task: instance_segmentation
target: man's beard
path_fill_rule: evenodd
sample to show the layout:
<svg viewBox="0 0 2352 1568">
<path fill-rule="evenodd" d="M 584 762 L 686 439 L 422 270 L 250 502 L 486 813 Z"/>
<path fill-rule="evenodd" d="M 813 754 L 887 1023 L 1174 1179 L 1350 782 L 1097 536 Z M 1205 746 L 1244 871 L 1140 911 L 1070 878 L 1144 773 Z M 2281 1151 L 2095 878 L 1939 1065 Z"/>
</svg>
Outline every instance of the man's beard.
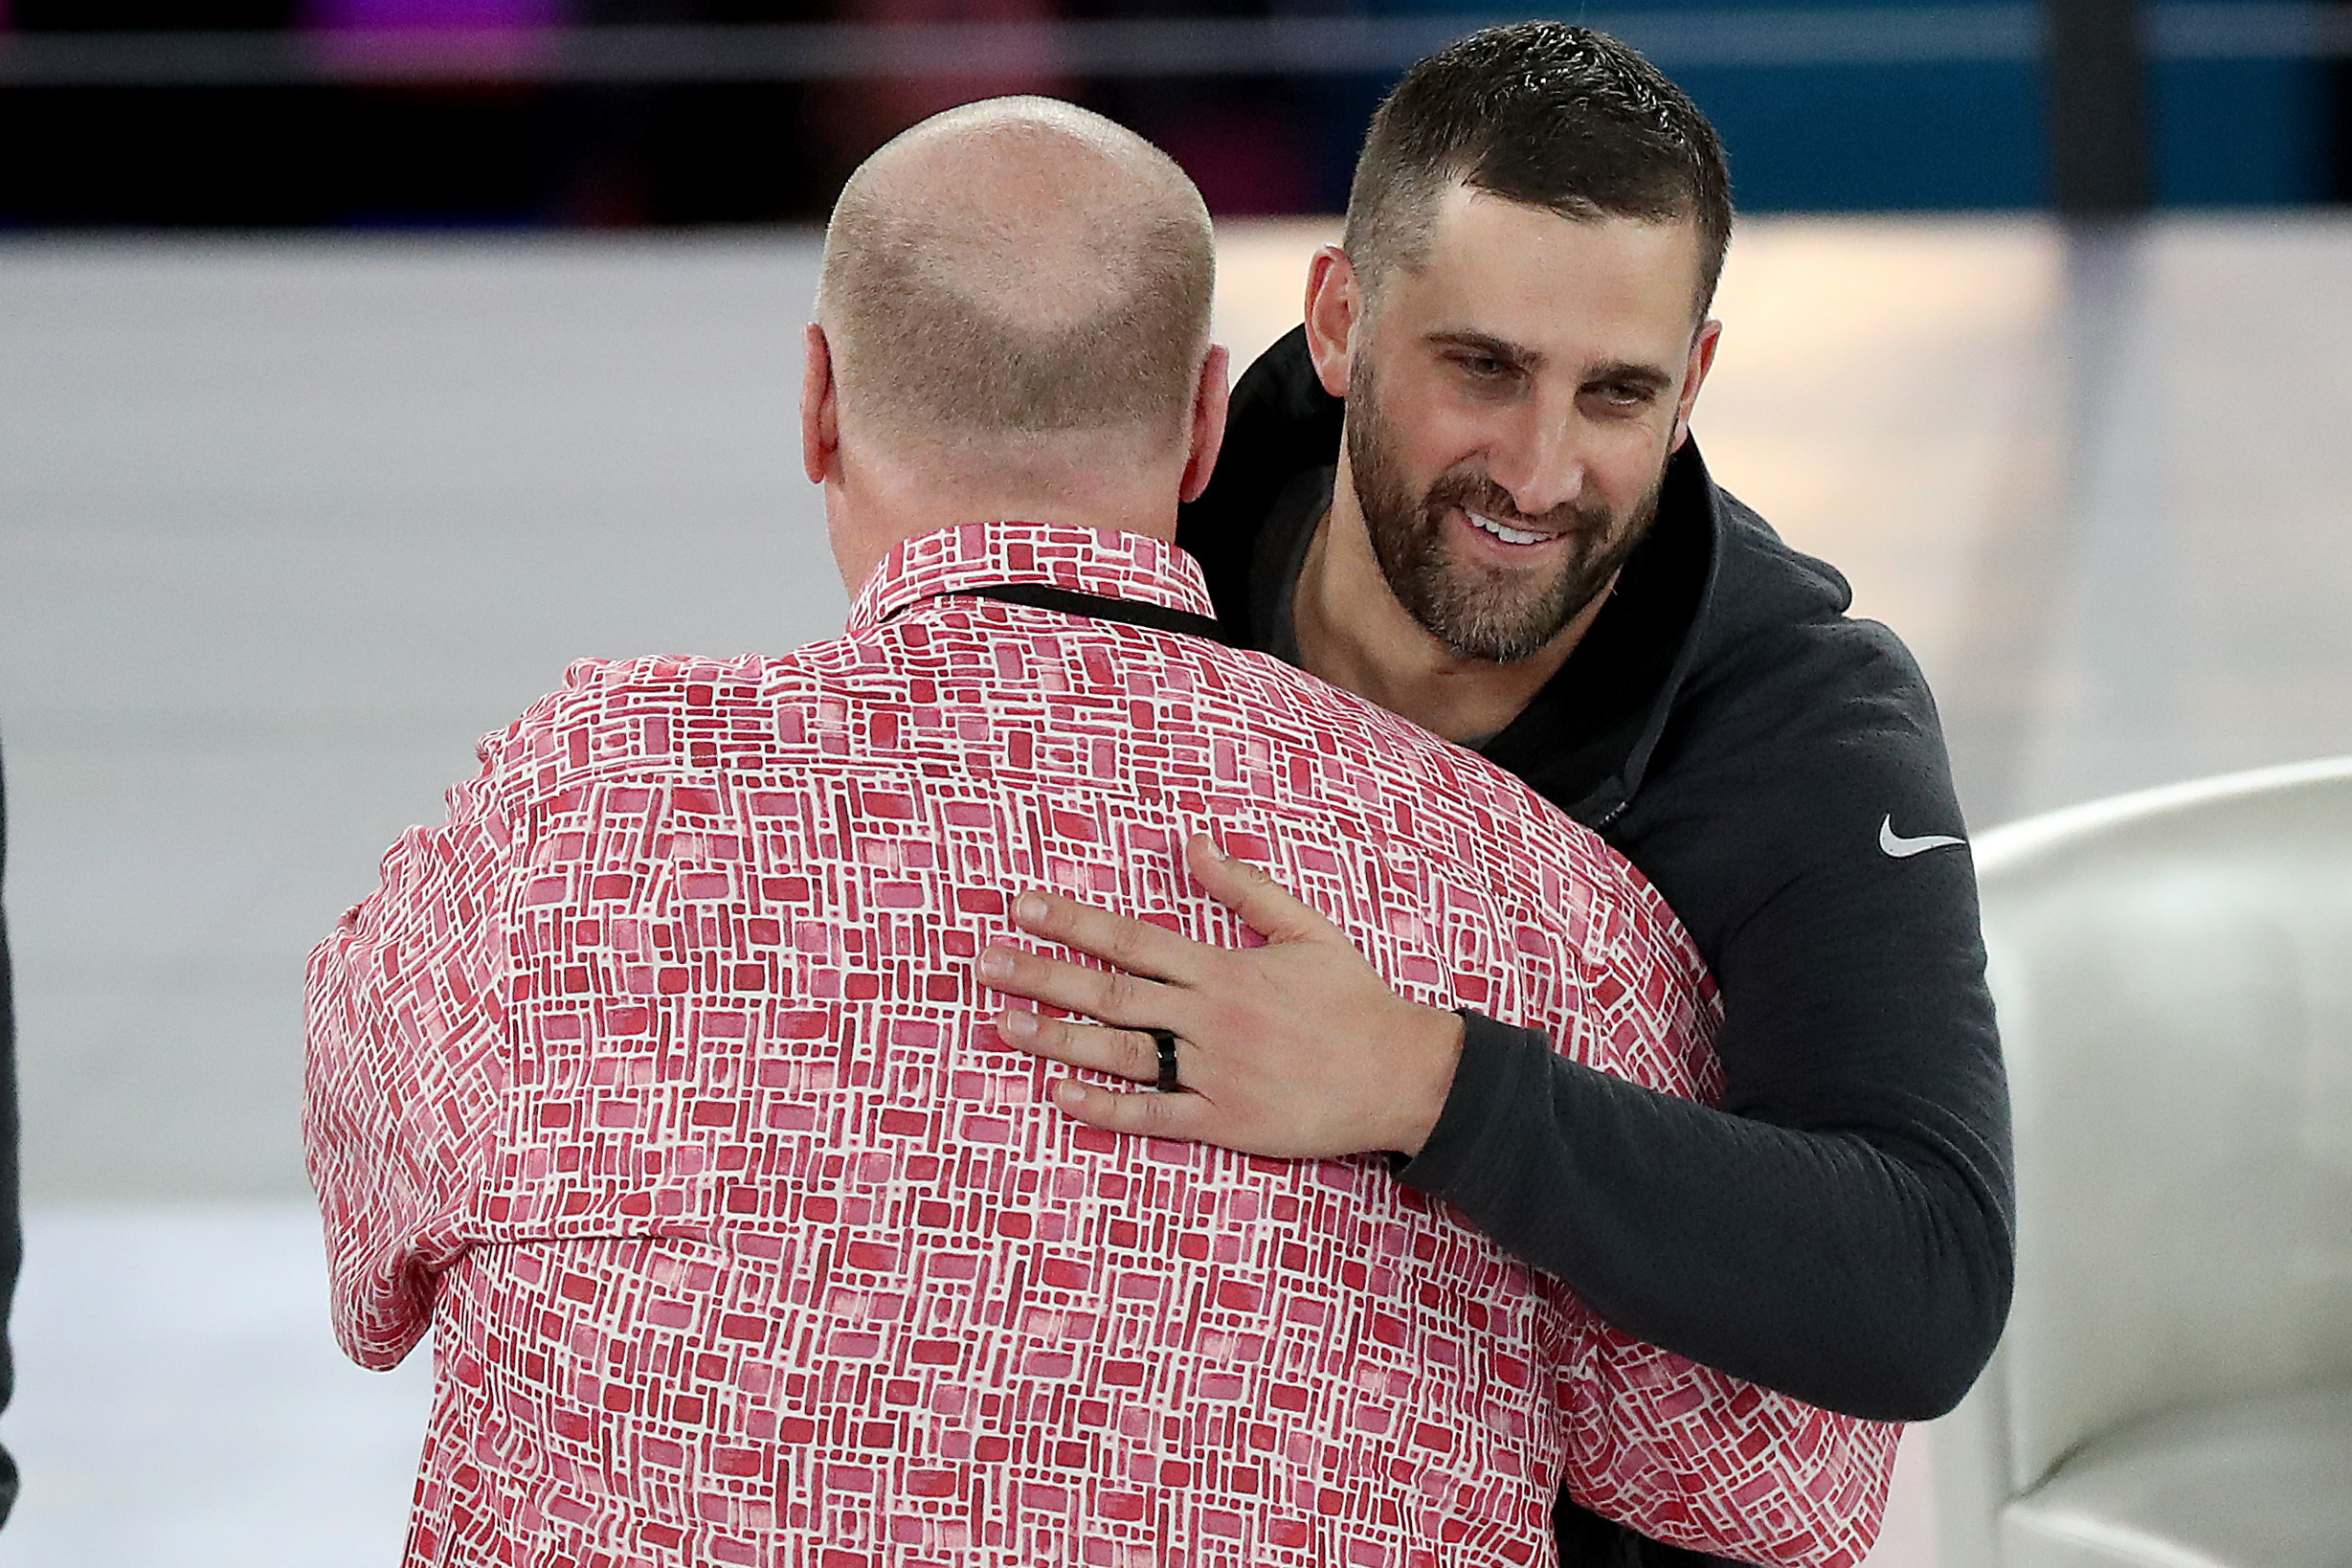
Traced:
<svg viewBox="0 0 2352 1568">
<path fill-rule="evenodd" d="M 1665 468 L 1621 526 L 1599 497 L 1572 501 L 1533 519 L 1522 515 L 1507 490 L 1467 461 L 1445 471 L 1418 499 L 1411 494 L 1392 428 L 1378 403 L 1377 382 L 1368 360 L 1359 359 L 1352 371 L 1348 394 L 1347 446 L 1354 483 L 1373 550 L 1391 591 L 1414 620 L 1458 657 L 1502 663 L 1521 661 L 1540 652 L 1604 590 L 1656 519 Z M 1565 535 L 1566 558 L 1550 582 L 1531 582 L 1527 573 L 1458 564 L 1447 549 L 1448 512 L 1459 509 L 1509 526 Z"/>
</svg>

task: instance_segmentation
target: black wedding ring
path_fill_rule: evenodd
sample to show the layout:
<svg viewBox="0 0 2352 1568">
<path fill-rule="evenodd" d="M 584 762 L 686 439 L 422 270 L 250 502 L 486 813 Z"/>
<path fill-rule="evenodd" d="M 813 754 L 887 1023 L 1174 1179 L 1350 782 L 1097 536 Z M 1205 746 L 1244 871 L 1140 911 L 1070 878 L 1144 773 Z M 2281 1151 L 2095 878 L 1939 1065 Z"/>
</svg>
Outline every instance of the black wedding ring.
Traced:
<svg viewBox="0 0 2352 1568">
<path fill-rule="evenodd" d="M 1160 1093 L 1174 1093 L 1181 1091 L 1182 1086 L 1179 1081 L 1176 1050 L 1177 1037 L 1174 1031 L 1165 1029 L 1151 1029 L 1146 1031 L 1154 1040 L 1157 1049 L 1157 1077 L 1155 1088 Z"/>
</svg>

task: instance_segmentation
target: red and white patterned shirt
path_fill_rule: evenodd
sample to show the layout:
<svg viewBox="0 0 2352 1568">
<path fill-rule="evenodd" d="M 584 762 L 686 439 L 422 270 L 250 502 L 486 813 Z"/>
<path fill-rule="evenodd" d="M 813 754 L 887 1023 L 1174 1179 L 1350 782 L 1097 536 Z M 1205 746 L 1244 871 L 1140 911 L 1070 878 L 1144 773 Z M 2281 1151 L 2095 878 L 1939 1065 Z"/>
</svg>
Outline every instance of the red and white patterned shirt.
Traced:
<svg viewBox="0 0 2352 1568">
<path fill-rule="evenodd" d="M 1335 920 L 1407 997 L 1547 1030 L 1578 1059 L 1679 1095 L 1715 1093 L 1714 986 L 1665 904 L 1622 858 L 1485 761 L 1267 657 L 1125 623 L 955 595 L 1017 581 L 1210 615 L 1190 558 L 1144 535 L 1009 524 L 945 530 L 903 543 L 865 584 L 844 636 L 782 657 L 589 662 L 482 750 L 482 772 L 386 856 L 382 886 L 312 956 L 306 1140 L 327 1227 L 338 1334 L 356 1360 L 387 1368 L 434 1329 L 437 1381 L 407 1562 L 556 1565 L 1321 1565 L 1548 1564 L 1554 1487 L 1656 1537 L 1760 1562 L 1850 1565 L 1874 1534 L 1897 1429 L 1834 1417 L 1628 1339 L 1369 1157 L 1294 1163 L 1087 1130 L 1049 1105 L 1051 1068 L 997 1042 L 972 963 L 1019 888 L 1043 884 L 1227 945 L 1244 937 L 1180 868 L 1185 835 L 1204 827 Z"/>
</svg>

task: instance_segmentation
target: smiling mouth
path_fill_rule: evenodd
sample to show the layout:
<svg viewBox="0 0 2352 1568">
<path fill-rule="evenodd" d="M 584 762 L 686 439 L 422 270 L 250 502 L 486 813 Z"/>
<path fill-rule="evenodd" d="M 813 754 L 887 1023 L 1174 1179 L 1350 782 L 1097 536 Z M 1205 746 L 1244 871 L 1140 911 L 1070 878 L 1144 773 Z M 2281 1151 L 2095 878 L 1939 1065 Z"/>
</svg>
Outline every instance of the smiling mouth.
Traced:
<svg viewBox="0 0 2352 1568">
<path fill-rule="evenodd" d="M 1528 547 L 1548 543 L 1563 536 L 1559 534 L 1535 531 L 1512 526 L 1473 512 L 1465 510 L 1461 513 L 1471 526 L 1506 544 L 1517 547 Z"/>
</svg>

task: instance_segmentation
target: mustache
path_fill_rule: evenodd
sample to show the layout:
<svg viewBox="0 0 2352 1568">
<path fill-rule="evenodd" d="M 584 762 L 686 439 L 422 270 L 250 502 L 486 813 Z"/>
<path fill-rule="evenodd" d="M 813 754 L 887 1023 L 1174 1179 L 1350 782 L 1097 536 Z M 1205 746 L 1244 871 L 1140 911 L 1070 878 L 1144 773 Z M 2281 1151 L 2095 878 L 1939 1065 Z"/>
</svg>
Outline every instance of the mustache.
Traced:
<svg viewBox="0 0 2352 1568">
<path fill-rule="evenodd" d="M 1579 497 L 1533 517 L 1521 512 L 1508 490 L 1482 472 L 1460 470 L 1447 472 L 1431 484 L 1424 498 L 1424 509 L 1431 512 L 1449 507 L 1478 514 L 1501 525 L 1547 533 L 1578 533 L 1605 528 L 1609 521 L 1608 507 L 1597 498 Z"/>
</svg>

